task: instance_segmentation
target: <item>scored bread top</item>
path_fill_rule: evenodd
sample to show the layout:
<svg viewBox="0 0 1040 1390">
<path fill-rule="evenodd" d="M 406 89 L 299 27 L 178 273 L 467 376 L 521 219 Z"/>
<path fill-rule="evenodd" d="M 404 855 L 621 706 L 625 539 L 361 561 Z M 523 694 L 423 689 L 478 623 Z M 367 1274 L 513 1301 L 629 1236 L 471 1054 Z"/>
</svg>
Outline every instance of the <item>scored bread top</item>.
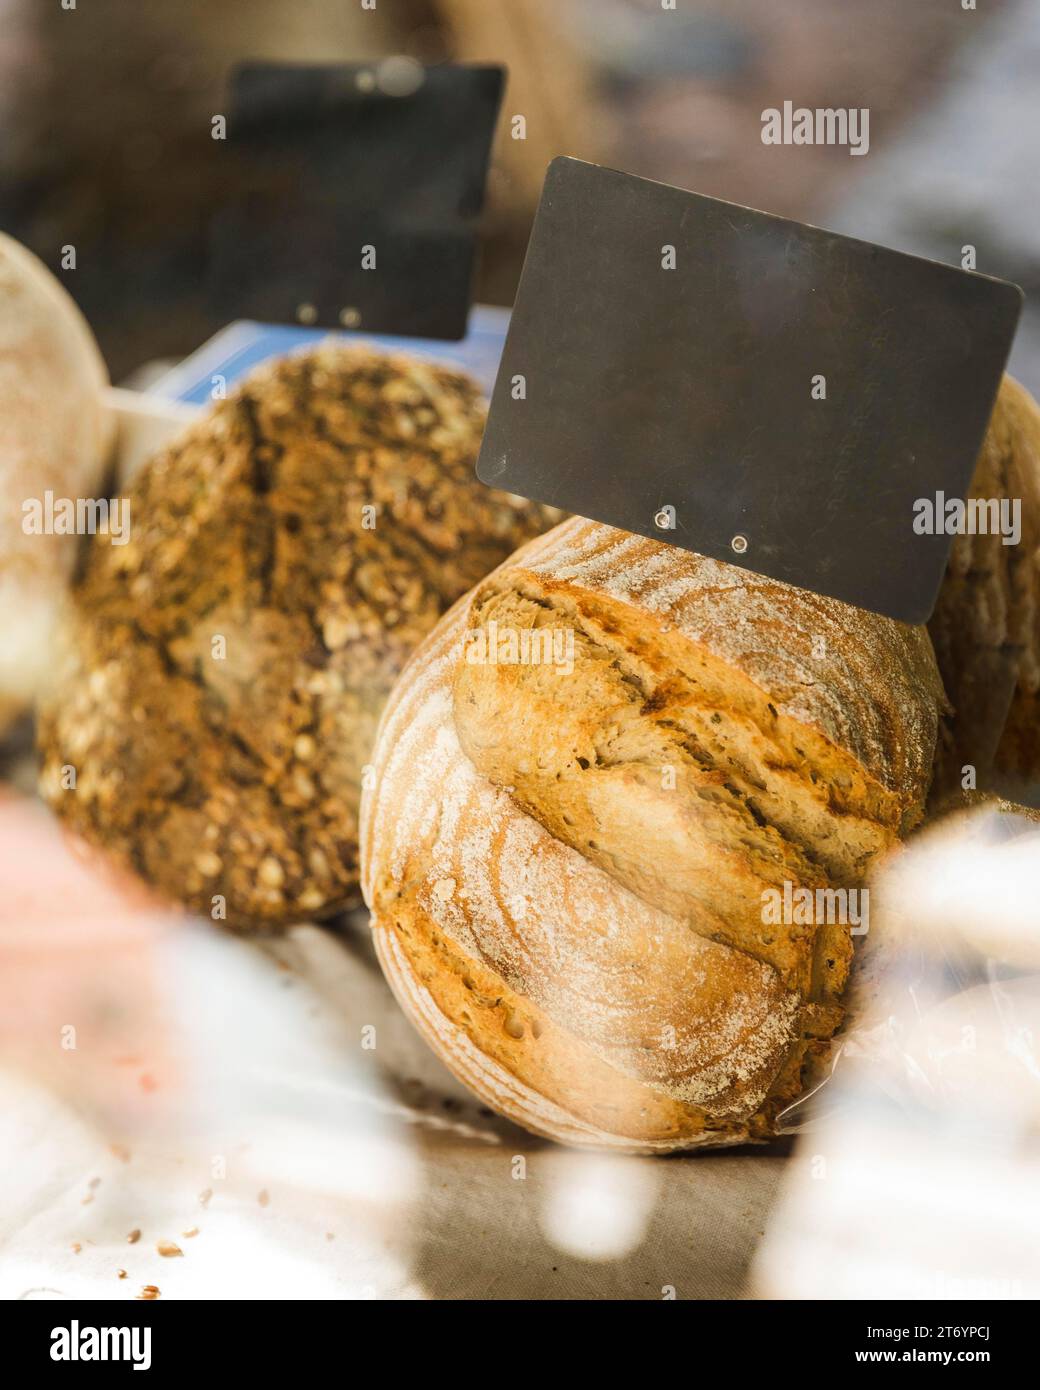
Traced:
<svg viewBox="0 0 1040 1390">
<path fill-rule="evenodd" d="M 391 982 L 436 1048 L 473 1088 L 528 1124 L 532 1091 L 566 1108 L 583 1122 L 649 1144 L 681 1146 L 738 1129 L 797 1089 L 801 1058 L 834 1030 L 852 949 L 848 925 L 764 922 L 763 891 L 791 884 L 829 889 L 859 885 L 870 864 L 921 816 L 944 698 L 927 633 L 661 544 L 576 518 L 522 548 L 458 604 L 411 660 L 384 715 L 374 758 L 375 784 L 362 809 L 363 886 Z M 580 1076 L 546 1058 L 548 1029 L 562 1030 L 566 1048 L 640 1084 L 620 1117 L 592 1087 L 588 1059 Z M 505 634 L 546 632 L 568 636 L 570 660 L 488 659 L 491 646 Z M 523 1115 L 472 1062 L 481 1053 L 526 1086 Z M 471 978 L 467 994 L 452 994 L 448 979 Z M 518 1017 L 520 1033 L 511 1044 L 501 1034 Z M 682 1115 L 653 1110 L 664 1099 Z"/>
<path fill-rule="evenodd" d="M 943 689 L 926 631 L 759 574 L 597 523 L 574 517 L 507 561 L 510 568 L 527 568 L 552 589 L 584 589 L 629 605 L 707 648 L 769 692 L 774 706 L 794 719 L 818 728 L 828 739 L 857 758 L 867 772 L 892 791 L 913 793 L 929 775 L 936 734 L 937 710 L 944 705 Z"/>
<path fill-rule="evenodd" d="M 458 662 L 453 714 L 461 745 L 475 767 L 551 831 L 641 897 L 691 922 L 709 909 L 721 920 L 711 933 L 780 969 L 786 984 L 825 1003 L 835 1001 L 851 950 L 846 934 L 815 932 L 810 925 L 789 924 L 779 932 L 762 923 L 762 892 L 787 885 L 850 887 L 862 881 L 872 861 L 922 817 L 943 694 L 926 632 L 683 551 L 582 520 L 572 520 L 518 553 L 475 590 L 468 605 L 468 627 L 490 634 L 555 630 L 572 644 L 572 671 L 546 662 Z"/>
</svg>

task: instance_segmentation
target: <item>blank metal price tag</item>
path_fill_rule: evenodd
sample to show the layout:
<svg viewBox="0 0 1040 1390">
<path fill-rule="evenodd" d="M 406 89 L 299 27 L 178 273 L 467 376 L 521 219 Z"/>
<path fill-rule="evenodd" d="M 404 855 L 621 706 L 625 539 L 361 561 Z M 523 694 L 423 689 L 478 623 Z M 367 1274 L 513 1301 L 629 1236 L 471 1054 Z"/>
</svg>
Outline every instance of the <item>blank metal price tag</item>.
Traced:
<svg viewBox="0 0 1040 1390">
<path fill-rule="evenodd" d="M 495 65 L 444 65 L 428 68 L 399 57 L 374 64 L 245 64 L 232 73 L 225 164 L 227 198 L 211 222 L 210 305 L 223 319 L 244 317 L 411 336 L 458 339 L 466 333 L 476 252 L 476 235 L 505 70 Z"/>
<path fill-rule="evenodd" d="M 549 166 L 495 388 L 477 470 L 483 482 L 910 622 L 926 621 L 934 605 L 953 537 L 944 530 L 941 498 L 937 523 L 921 533 L 937 498 L 965 497 L 1022 306 L 1022 291 L 1004 282 L 572 159 L 560 157 Z"/>
</svg>

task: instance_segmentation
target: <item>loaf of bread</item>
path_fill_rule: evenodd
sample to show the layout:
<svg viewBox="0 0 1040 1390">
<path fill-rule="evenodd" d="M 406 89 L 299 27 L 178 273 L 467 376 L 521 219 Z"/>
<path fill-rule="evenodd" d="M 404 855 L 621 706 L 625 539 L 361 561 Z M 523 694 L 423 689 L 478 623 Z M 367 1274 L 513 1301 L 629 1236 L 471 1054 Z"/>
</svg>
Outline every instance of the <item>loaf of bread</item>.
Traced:
<svg viewBox="0 0 1040 1390">
<path fill-rule="evenodd" d="M 1017 544 L 1005 544 L 1000 533 L 957 535 L 936 607 L 928 625 L 942 678 L 955 712 L 940 749 L 934 793 L 937 801 L 962 787 L 962 768 L 973 767 L 977 786 L 995 783 L 1021 796 L 1040 789 L 1040 408 L 1015 380 L 1004 377 L 968 494 L 971 499 L 1011 500 L 1021 503 L 1021 535 Z"/>
<path fill-rule="evenodd" d="M 0 644 L 0 732 L 28 705 L 50 659 L 49 637 L 54 614 L 76 564 L 80 538 L 75 534 L 58 534 L 45 518 L 46 496 L 69 501 L 97 496 L 112 441 L 113 421 L 104 399 L 108 372 L 90 329 L 70 295 L 43 264 L 16 241 L 0 233 L 0 611 L 3 615 L 3 640 Z"/>
<path fill-rule="evenodd" d="M 482 487 L 472 473 L 484 421 L 484 405 L 469 378 L 416 359 L 327 345 L 262 368 L 134 477 L 129 490 L 131 533 L 127 544 L 95 536 L 72 601 L 38 723 L 43 795 L 74 829 L 124 859 L 168 895 L 235 927 L 250 928 L 333 914 L 357 898 L 357 812 L 363 773 L 384 699 L 410 651 L 455 599 L 553 518 L 536 505 Z"/>
<path fill-rule="evenodd" d="M 384 712 L 362 810 L 362 883 L 383 968 L 404 1009 L 453 1071 L 490 1105 L 533 1131 L 578 1144 L 652 1152 L 767 1138 L 837 1025 L 853 946 L 848 922 L 773 920 L 763 907 L 772 889 L 857 889 L 873 862 L 922 818 L 944 699 L 927 632 L 643 538 L 575 518 L 527 545 L 459 602 L 412 657 Z"/>
</svg>

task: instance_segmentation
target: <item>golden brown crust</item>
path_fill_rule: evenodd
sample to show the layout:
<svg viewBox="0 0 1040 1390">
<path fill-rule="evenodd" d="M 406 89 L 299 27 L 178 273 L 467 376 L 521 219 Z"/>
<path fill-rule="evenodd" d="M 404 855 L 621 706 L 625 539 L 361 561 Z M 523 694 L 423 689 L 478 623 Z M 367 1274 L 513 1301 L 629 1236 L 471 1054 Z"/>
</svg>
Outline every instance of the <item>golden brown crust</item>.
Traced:
<svg viewBox="0 0 1040 1390">
<path fill-rule="evenodd" d="M 1040 780 L 1040 410 L 1028 392 L 1010 377 L 1004 377 L 972 480 L 969 498 L 1021 500 L 1022 535 L 1018 545 L 1004 545 L 999 534 L 956 536 L 946 574 L 929 628 L 942 677 L 955 712 L 937 764 L 934 799 L 945 799 L 961 785 L 962 767 L 972 765 L 979 786 L 995 777 L 1017 790 Z"/>
<path fill-rule="evenodd" d="M 67 642 L 39 722 L 43 793 L 77 830 L 123 856 L 166 892 L 208 915 L 218 895 L 233 926 L 273 924 L 336 911 L 355 898 L 359 784 L 383 701 L 408 654 L 449 603 L 549 519 L 539 507 L 481 487 L 471 474 L 485 414 L 475 386 L 461 374 L 413 359 L 325 345 L 264 367 L 136 476 L 130 488 L 132 536 L 124 546 L 96 536 L 68 615 Z M 75 791 L 62 787 L 62 767 L 76 767 Z"/>
<path fill-rule="evenodd" d="M 750 1130 L 730 1124 L 715 1129 L 707 1115 L 622 1073 L 527 997 L 510 988 L 497 974 L 440 933 L 413 901 L 401 897 L 382 920 L 375 937 L 380 962 L 406 1012 L 442 1053 L 449 1053 L 454 1070 L 482 1099 L 503 1110 L 503 1091 L 511 1098 L 506 1113 L 541 1134 L 580 1144 L 602 1143 L 631 1151 L 655 1147 L 691 1147 L 719 1133 L 737 1143 L 750 1138 Z"/>
<path fill-rule="evenodd" d="M 925 633 L 773 585 L 651 542 L 576 519 L 528 545 L 456 606 L 411 660 L 385 711 L 362 813 L 363 885 L 384 966 L 399 998 L 449 1066 L 497 1108 L 530 1127 L 571 1141 L 657 1149 L 765 1137 L 783 1103 L 797 1094 L 804 1059 L 824 1047 L 841 1016 L 837 1003 L 852 954 L 848 925 L 763 924 L 762 889 L 784 885 L 854 886 L 872 861 L 921 815 L 943 696 Z M 572 670 L 534 659 L 488 662 L 490 624 L 497 635 L 571 633 Z M 854 677 L 848 696 L 865 715 L 842 744 L 823 732 L 843 727 L 839 688 Z M 881 653 L 887 679 L 870 669 L 871 653 Z M 814 616 L 831 659 L 812 641 Z M 721 609 L 733 621 L 699 625 Z M 795 670 L 814 673 L 814 683 L 792 681 Z"/>
<path fill-rule="evenodd" d="M 374 790 L 366 796 L 363 871 L 381 958 L 401 1002 L 446 1061 L 493 1105 L 543 1133 L 566 1117 L 569 1140 L 651 1148 L 752 1135 L 754 1110 L 765 1100 L 794 1036 L 798 1002 L 767 966 L 688 930 L 684 924 L 634 897 L 575 851 L 559 842 L 474 771 L 459 746 L 451 718 L 451 676 L 462 637 L 458 611 L 424 646 L 410 682 L 401 681 L 390 700 L 376 757 Z M 598 1137 L 574 1138 L 590 1125 Z"/>
</svg>

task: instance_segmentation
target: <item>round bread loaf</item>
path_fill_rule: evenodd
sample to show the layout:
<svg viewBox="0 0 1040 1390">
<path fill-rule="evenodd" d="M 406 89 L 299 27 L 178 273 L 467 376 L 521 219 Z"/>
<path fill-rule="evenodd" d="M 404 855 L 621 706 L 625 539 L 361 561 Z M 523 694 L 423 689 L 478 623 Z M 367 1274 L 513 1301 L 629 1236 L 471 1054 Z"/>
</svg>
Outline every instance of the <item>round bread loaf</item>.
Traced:
<svg viewBox="0 0 1040 1390">
<path fill-rule="evenodd" d="M 469 378 L 416 359 L 329 345 L 265 366 L 136 475 L 130 488 L 131 536 L 125 545 L 97 535 L 72 599 L 53 683 L 40 710 L 41 790 L 53 806 L 79 833 L 115 852 L 166 893 L 238 928 L 330 915 L 356 900 L 359 786 L 384 699 L 410 651 L 456 598 L 552 518 L 538 506 L 482 487 L 472 475 L 485 409 Z"/>
<path fill-rule="evenodd" d="M 407 1013 L 457 1076 L 493 1107 L 531 1130 L 576 1144 L 656 1151 L 768 1138 L 784 1105 L 799 1092 L 803 1069 L 836 1029 L 852 948 L 849 923 L 770 920 L 786 888 L 849 890 L 922 817 L 944 697 L 927 632 L 658 543 L 575 518 L 523 548 L 456 605 L 413 656 L 384 711 L 362 812 L 362 884 L 383 969 Z"/>
<path fill-rule="evenodd" d="M 50 658 L 49 637 L 55 610 L 77 560 L 78 537 L 47 530 L 44 511 L 46 493 L 70 501 L 95 495 L 109 453 L 114 425 L 102 397 L 109 380 L 103 359 L 85 319 L 65 289 L 33 254 L 0 232 L 0 610 L 5 628 L 0 649 L 0 732 L 29 703 Z M 38 504 L 37 516 L 25 510 Z"/>
<path fill-rule="evenodd" d="M 969 497 L 996 503 L 1007 500 L 1021 503 L 1021 535 L 1017 544 L 1005 544 L 1000 533 L 957 535 L 929 630 L 954 716 L 943 736 L 934 789 L 936 803 L 961 788 L 963 767 L 973 766 L 978 787 L 994 781 L 1020 796 L 1040 790 L 1040 410 L 1028 392 L 1010 377 L 1004 377 L 976 466 Z"/>
</svg>

